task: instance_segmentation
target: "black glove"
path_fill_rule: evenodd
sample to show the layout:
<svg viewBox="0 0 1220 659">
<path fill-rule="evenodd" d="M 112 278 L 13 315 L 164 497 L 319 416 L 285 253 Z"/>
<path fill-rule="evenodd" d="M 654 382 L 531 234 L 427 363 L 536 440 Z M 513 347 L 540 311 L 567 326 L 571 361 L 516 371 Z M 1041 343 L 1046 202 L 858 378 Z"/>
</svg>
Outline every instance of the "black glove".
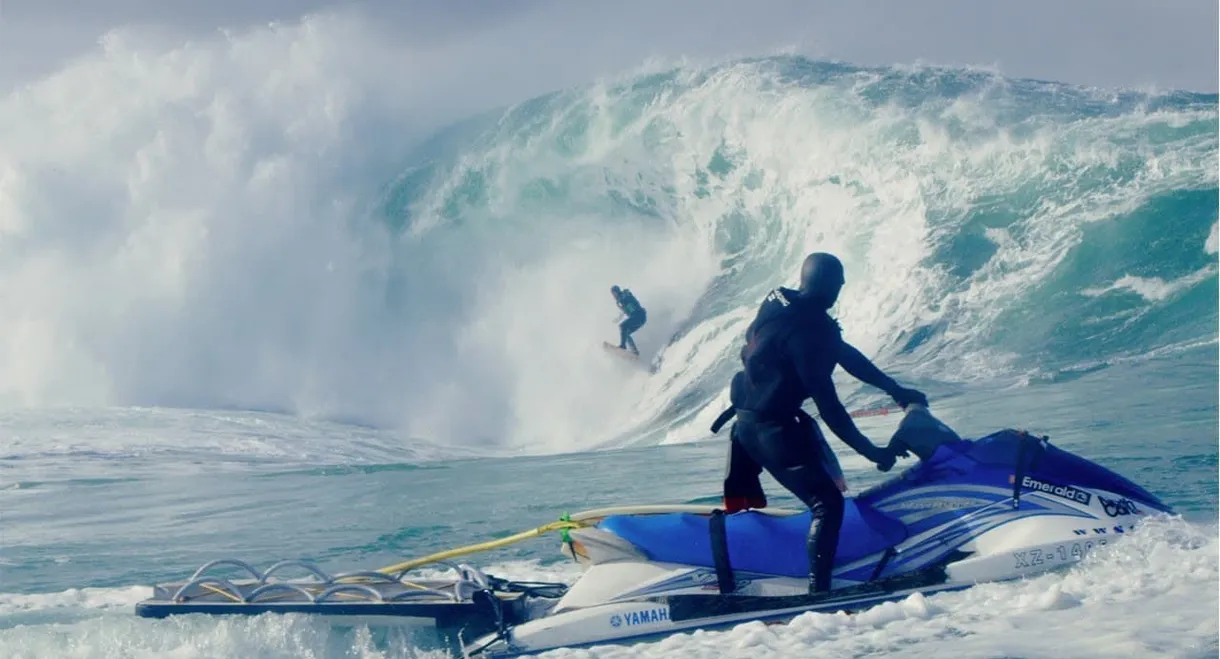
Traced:
<svg viewBox="0 0 1220 659">
<path fill-rule="evenodd" d="M 894 466 L 896 459 L 893 453 L 888 448 L 874 447 L 866 457 L 875 464 L 878 470 L 882 472 L 888 472 Z"/>
<path fill-rule="evenodd" d="M 887 451 L 896 457 L 910 457 L 910 452 L 904 444 L 900 443 L 895 444 L 892 440 L 891 442 L 886 448 Z"/>
<path fill-rule="evenodd" d="M 905 409 L 909 404 L 917 404 L 927 408 L 928 404 L 927 397 L 921 392 L 917 390 L 908 388 L 899 387 L 889 392 L 888 392 L 892 399 L 901 407 Z"/>
</svg>

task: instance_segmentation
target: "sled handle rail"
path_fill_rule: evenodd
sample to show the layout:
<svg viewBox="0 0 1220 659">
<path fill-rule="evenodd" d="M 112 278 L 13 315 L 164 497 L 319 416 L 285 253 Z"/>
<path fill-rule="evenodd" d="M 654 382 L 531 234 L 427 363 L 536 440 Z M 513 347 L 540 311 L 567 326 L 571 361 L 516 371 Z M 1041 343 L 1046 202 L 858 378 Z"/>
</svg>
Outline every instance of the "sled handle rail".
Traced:
<svg viewBox="0 0 1220 659">
<path fill-rule="evenodd" d="M 223 595 L 234 601 L 239 602 L 245 601 L 238 588 L 228 580 L 216 577 L 203 577 L 191 579 L 180 587 L 171 598 L 175 602 L 181 603 L 189 599 L 188 593 L 192 587 L 201 588 L 210 592 Z"/>
</svg>

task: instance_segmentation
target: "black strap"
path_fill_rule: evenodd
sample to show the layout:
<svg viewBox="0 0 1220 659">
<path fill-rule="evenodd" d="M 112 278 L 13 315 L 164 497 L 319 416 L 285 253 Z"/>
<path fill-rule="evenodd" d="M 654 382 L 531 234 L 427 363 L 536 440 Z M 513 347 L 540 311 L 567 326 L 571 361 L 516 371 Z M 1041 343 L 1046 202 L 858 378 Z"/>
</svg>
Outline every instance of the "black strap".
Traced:
<svg viewBox="0 0 1220 659">
<path fill-rule="evenodd" d="M 888 564 L 897 553 L 894 547 L 888 547 L 885 551 L 881 559 L 870 577 L 869 581 L 876 581 Z"/>
<path fill-rule="evenodd" d="M 712 512 L 709 525 L 712 555 L 717 577 L 720 594 L 730 594 L 736 590 L 736 584 L 729 556 L 724 511 L 717 509 Z"/>
<path fill-rule="evenodd" d="M 718 433 L 719 429 L 736 415 L 736 407 L 730 406 L 718 416 L 711 426 L 711 432 L 714 434 Z"/>
</svg>

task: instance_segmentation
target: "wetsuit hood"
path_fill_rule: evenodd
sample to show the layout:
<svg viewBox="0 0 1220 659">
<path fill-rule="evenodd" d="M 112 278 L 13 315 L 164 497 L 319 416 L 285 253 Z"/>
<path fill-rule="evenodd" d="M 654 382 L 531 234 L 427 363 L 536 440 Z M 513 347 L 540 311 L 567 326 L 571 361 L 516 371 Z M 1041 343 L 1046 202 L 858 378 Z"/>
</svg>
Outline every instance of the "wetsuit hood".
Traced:
<svg viewBox="0 0 1220 659">
<path fill-rule="evenodd" d="M 826 253 L 812 253 L 806 257 L 802 266 L 799 293 L 801 297 L 813 302 L 822 309 L 830 309 L 835 303 L 845 281 L 844 271 L 841 262 L 833 255 Z"/>
</svg>

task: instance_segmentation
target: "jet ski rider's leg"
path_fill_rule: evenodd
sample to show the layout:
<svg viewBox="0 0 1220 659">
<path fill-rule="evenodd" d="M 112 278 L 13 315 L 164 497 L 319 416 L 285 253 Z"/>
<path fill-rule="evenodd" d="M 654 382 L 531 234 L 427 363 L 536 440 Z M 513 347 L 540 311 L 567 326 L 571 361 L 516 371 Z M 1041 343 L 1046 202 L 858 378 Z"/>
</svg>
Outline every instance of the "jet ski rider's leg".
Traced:
<svg viewBox="0 0 1220 659">
<path fill-rule="evenodd" d="M 807 490 L 802 499 L 813 513 L 807 543 L 807 549 L 811 557 L 809 593 L 825 592 L 831 589 L 833 568 L 843 520 L 845 503 L 842 493 L 819 465 L 797 467 L 788 471 L 789 477 L 801 483 Z M 823 475 L 813 478 L 799 472 L 807 467 L 821 471 Z M 795 493 L 797 488 L 785 486 Z"/>
<path fill-rule="evenodd" d="M 816 424 L 795 422 L 779 423 L 759 421 L 753 415 L 739 410 L 736 426 L 740 426 L 737 439 L 741 446 L 753 460 L 767 470 L 776 480 L 810 508 L 812 517 L 807 544 L 810 566 L 810 592 L 822 592 L 830 589 L 833 564 L 844 514 L 844 498 L 833 478 L 822 464 L 823 457 L 812 433 L 817 432 Z"/>
<path fill-rule="evenodd" d="M 732 513 L 751 508 L 757 509 L 766 507 L 767 501 L 759 479 L 762 469 L 739 444 L 736 438 L 738 424 L 734 423 L 730 432 L 730 444 L 723 487 L 723 505 L 726 513 Z"/>
</svg>

